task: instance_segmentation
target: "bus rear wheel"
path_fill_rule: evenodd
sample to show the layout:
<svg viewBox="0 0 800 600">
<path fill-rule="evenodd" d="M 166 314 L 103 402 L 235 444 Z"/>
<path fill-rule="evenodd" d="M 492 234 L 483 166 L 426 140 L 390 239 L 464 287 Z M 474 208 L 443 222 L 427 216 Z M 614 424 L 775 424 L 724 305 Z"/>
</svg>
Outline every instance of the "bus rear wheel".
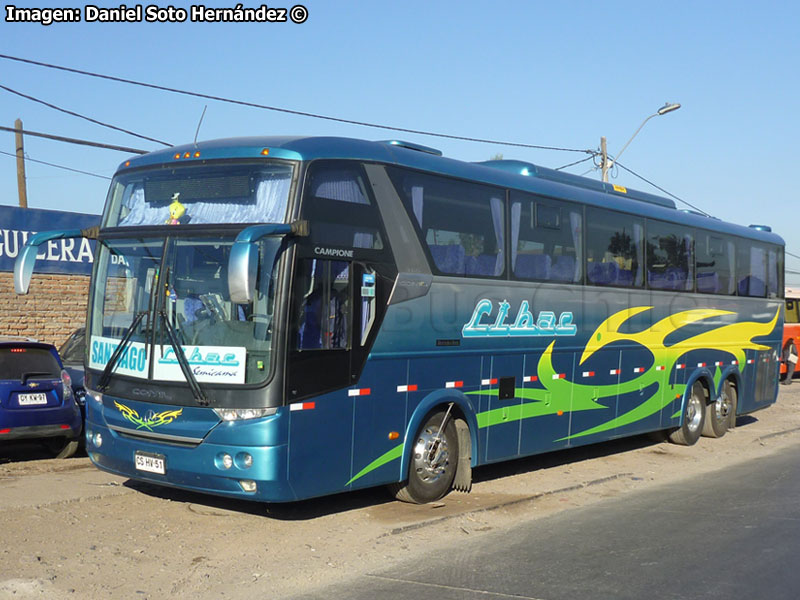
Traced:
<svg viewBox="0 0 800 600">
<path fill-rule="evenodd" d="M 704 427 L 706 412 L 705 390 L 702 384 L 697 380 L 692 386 L 690 395 L 686 403 L 681 426 L 674 430 L 669 435 L 669 440 L 673 443 L 680 445 L 690 446 L 696 443 L 700 436 Z"/>
<path fill-rule="evenodd" d="M 729 428 L 733 428 L 735 418 L 737 398 L 736 389 L 729 381 L 725 381 L 720 395 L 715 401 L 707 404 L 706 409 L 705 421 L 702 433 L 705 437 L 717 438 L 722 437 Z"/>
<path fill-rule="evenodd" d="M 459 453 L 457 432 L 454 420 L 448 417 L 446 424 L 444 412 L 437 412 L 428 418 L 417 434 L 413 443 L 409 472 L 407 481 L 389 486 L 397 499 L 411 503 L 422 504 L 438 500 L 450 490 L 456 471 Z"/>
</svg>

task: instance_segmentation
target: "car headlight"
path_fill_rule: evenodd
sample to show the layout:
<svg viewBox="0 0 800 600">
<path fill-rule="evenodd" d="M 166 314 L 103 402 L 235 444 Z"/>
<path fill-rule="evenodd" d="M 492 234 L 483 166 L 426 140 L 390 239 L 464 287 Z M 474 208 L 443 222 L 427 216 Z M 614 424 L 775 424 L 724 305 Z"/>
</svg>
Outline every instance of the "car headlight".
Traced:
<svg viewBox="0 0 800 600">
<path fill-rule="evenodd" d="M 275 414 L 278 408 L 272 407 L 270 408 L 251 408 L 241 409 L 219 408 L 215 408 L 214 411 L 223 421 L 232 421 L 256 419 Z"/>
</svg>

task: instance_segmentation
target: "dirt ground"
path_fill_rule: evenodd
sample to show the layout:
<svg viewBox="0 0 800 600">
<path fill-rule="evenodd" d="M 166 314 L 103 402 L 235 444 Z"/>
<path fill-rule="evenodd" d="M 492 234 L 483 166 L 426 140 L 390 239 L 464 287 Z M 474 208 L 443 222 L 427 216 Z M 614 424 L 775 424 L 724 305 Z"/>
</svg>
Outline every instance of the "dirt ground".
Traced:
<svg viewBox="0 0 800 600">
<path fill-rule="evenodd" d="M 0 447 L 0 600 L 36 598 L 232 598 L 282 598 L 377 569 L 454 542 L 478 544 L 483 533 L 510 529 L 516 524 L 656 485 L 677 485 L 682 479 L 761 457 L 800 443 L 800 381 L 781 387 L 777 405 L 739 419 L 737 428 L 718 440 L 703 438 L 689 449 L 638 437 L 481 468 L 475 472 L 475 484 L 470 494 L 452 493 L 433 505 L 415 506 L 392 501 L 381 488 L 288 505 L 270 506 L 228 500 L 143 485 L 98 472 L 85 457 L 60 461 L 31 457 L 32 448 L 10 449 Z"/>
</svg>

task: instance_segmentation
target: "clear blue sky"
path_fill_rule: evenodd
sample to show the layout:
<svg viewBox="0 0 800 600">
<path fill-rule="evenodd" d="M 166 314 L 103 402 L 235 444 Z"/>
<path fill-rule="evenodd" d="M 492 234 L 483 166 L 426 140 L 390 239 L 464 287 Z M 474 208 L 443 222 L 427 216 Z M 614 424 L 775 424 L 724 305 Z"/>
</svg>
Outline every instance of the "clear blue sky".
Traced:
<svg viewBox="0 0 800 600">
<path fill-rule="evenodd" d="M 601 136 L 607 136 L 609 153 L 617 153 L 642 121 L 667 101 L 683 104 L 679 111 L 649 120 L 619 162 L 675 195 L 720 218 L 740 224 L 766 223 L 787 240 L 787 252 L 800 256 L 800 199 L 794 184 L 800 128 L 800 3 L 789 1 L 742 2 L 680 1 L 670 3 L 606 2 L 351 1 L 303 0 L 310 16 L 304 24 L 93 23 L 40 25 L 0 22 L 0 53 L 167 86 L 342 118 L 457 135 L 579 149 L 598 149 Z M 208 101 L 0 60 L 0 84 L 53 104 L 176 145 L 192 140 L 204 106 L 209 105 L 200 132 L 201 139 L 258 134 L 338 135 L 374 139 L 402 138 L 440 148 L 448 157 L 481 161 L 498 154 L 556 168 L 585 157 L 581 154 L 508 147 L 405 134 Z M 100 213 L 109 181 L 28 162 L 28 195 L 30 207 Z M 94 125 L 0 90 L 0 124 L 9 127 L 20 117 L 26 129 L 145 149 L 162 146 Z M 27 137 L 25 146 L 28 157 L 110 177 L 126 154 Z M 0 205 L 18 203 L 14 158 L 0 154 Z M 620 169 L 611 182 L 660 194 L 646 183 Z M 0 151 L 14 153 L 13 134 L 0 132 Z M 567 171 L 599 178 L 588 161 Z M 787 269 L 800 272 L 800 260 L 787 256 Z M 787 283 L 800 286 L 800 275 L 787 274 Z M 85 4 L 66 1 L 58 5 L 83 9 Z M 234 1 L 205 6 L 235 7 Z M 21 1 L 19 7 L 45 7 Z M 268 4 L 291 9 L 292 3 Z"/>
</svg>

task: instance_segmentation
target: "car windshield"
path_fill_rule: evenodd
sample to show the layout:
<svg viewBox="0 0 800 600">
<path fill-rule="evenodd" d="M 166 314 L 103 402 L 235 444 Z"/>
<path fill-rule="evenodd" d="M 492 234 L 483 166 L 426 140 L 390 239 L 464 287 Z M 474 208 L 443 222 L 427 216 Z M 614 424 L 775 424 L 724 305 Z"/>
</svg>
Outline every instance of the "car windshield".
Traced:
<svg viewBox="0 0 800 600">
<path fill-rule="evenodd" d="M 60 367 L 56 359 L 51 352 L 46 349 L 35 347 L 16 346 L 0 348 L 0 379 L 7 380 L 22 380 L 26 375 L 37 377 L 51 377 L 56 378 L 60 377 Z"/>
<path fill-rule="evenodd" d="M 134 323 L 128 343 L 113 369 L 113 373 L 140 378 L 167 381 L 186 381 L 163 321 L 169 321 L 197 380 L 202 383 L 239 384 L 262 382 L 269 376 L 274 289 L 273 265 L 261 268 L 253 301 L 247 304 L 237 304 L 231 301 L 227 281 L 228 259 L 234 239 L 234 234 L 146 239 L 139 238 L 104 240 L 98 256 L 89 325 L 89 367 L 102 371 L 116 347 Z M 262 239 L 259 250 L 264 252 L 267 244 L 280 244 L 279 239 Z M 143 312 L 146 317 L 136 319 Z"/>
<path fill-rule="evenodd" d="M 64 363 L 78 363 L 83 362 L 85 348 L 85 330 L 82 328 L 74 332 L 70 336 L 59 349 L 59 353 Z"/>
</svg>

